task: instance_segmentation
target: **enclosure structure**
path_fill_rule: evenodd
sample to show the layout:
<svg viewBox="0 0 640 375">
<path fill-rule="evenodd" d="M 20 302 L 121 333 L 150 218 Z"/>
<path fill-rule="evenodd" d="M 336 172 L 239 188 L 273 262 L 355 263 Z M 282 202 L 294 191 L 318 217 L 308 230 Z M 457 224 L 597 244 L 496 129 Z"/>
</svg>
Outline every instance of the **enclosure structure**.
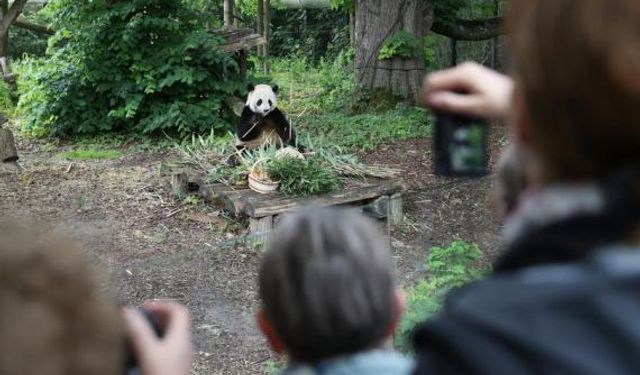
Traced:
<svg viewBox="0 0 640 375">
<path fill-rule="evenodd" d="M 253 29 L 247 28 L 238 29 L 233 27 L 227 27 L 220 30 L 216 30 L 215 34 L 223 38 L 225 42 L 220 46 L 223 50 L 234 55 L 238 63 L 242 75 L 246 77 L 247 69 L 247 61 L 248 51 L 256 47 L 260 47 L 265 45 L 266 41 L 265 37 L 259 34 L 255 33 Z"/>
<path fill-rule="evenodd" d="M 398 178 L 390 179 L 372 179 L 351 181 L 347 187 L 339 191 L 327 194 L 303 197 L 291 197 L 280 193 L 260 194 L 246 187 L 237 188 L 221 183 L 207 184 L 201 179 L 189 180 L 187 173 L 183 171 L 172 175 L 171 183 L 174 193 L 180 196 L 185 196 L 190 193 L 194 193 L 207 202 L 218 205 L 224 209 L 230 216 L 239 219 L 245 218 L 249 220 L 249 234 L 260 242 L 266 242 L 274 228 L 279 216 L 308 205 L 331 206 L 343 206 L 352 207 L 367 215 L 376 219 L 386 219 L 387 230 L 401 222 L 403 217 L 402 198 L 405 186 L 402 180 Z"/>
<path fill-rule="evenodd" d="M 237 218 L 245 217 L 249 218 L 249 226 L 250 234 L 262 242 L 266 241 L 273 229 L 278 216 L 298 209 L 308 205 L 333 206 L 351 206 L 358 209 L 365 214 L 378 219 L 386 219 L 389 225 L 397 225 L 402 219 L 402 194 L 405 189 L 402 180 L 398 179 L 381 180 L 377 179 L 355 183 L 338 192 L 315 196 L 305 197 L 290 197 L 279 193 L 271 194 L 261 194 L 248 189 L 233 189 L 223 184 L 216 184 L 210 187 L 223 205 L 227 212 Z"/>
</svg>

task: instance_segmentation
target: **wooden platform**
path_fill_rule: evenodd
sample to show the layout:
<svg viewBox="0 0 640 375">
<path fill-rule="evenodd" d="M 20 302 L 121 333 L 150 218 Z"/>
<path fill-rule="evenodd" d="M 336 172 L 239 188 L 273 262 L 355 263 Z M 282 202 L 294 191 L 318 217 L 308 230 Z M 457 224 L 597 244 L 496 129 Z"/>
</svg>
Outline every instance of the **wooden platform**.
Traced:
<svg viewBox="0 0 640 375">
<path fill-rule="evenodd" d="M 299 198 L 288 197 L 279 193 L 265 195 L 257 193 L 249 189 L 243 189 L 235 190 L 223 184 L 217 184 L 210 186 L 212 192 L 223 204 L 226 211 L 237 217 L 248 217 L 250 222 L 250 233 L 262 241 L 267 240 L 274 227 L 276 216 L 293 211 L 301 207 L 309 205 L 332 206 L 351 206 L 356 207 L 365 214 L 381 219 L 385 217 L 390 225 L 397 225 L 402 219 L 402 193 L 405 189 L 403 182 L 399 179 L 391 180 L 374 180 L 355 182 L 341 191 L 324 195 Z"/>
</svg>

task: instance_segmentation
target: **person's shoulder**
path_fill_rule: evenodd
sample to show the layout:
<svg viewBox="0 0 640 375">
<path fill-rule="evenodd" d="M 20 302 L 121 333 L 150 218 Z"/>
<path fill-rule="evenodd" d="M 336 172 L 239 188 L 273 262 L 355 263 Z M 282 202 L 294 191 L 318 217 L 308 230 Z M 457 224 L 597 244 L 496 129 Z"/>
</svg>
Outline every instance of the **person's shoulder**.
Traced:
<svg viewBox="0 0 640 375">
<path fill-rule="evenodd" d="M 380 349 L 357 353 L 329 360 L 316 365 L 293 365 L 283 372 L 283 375 L 353 375 L 358 374 L 381 375 L 408 375 L 412 373 L 415 367 L 414 360 L 392 350 L 384 350 Z"/>
</svg>

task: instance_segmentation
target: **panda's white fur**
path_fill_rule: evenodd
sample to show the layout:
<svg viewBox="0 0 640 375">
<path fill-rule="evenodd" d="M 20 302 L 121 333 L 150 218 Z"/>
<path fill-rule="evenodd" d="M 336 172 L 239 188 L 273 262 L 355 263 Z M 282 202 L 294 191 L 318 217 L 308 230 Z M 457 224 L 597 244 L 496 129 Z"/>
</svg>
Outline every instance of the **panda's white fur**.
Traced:
<svg viewBox="0 0 640 375">
<path fill-rule="evenodd" d="M 247 99 L 246 104 L 252 112 L 265 116 L 275 109 L 277 104 L 276 97 L 276 93 L 272 87 L 272 86 L 264 84 L 257 84 L 253 90 L 249 92 Z"/>
</svg>

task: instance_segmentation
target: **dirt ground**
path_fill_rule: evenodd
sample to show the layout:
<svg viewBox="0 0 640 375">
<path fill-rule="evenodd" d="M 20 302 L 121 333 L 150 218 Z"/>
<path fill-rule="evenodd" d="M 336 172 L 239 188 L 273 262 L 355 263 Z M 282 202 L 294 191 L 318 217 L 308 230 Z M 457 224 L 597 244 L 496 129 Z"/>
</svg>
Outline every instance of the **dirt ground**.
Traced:
<svg viewBox="0 0 640 375">
<path fill-rule="evenodd" d="M 262 374 L 272 357 L 254 323 L 253 315 L 258 305 L 255 279 L 261 253 L 237 241 L 242 229 L 222 217 L 218 208 L 200 204 L 190 205 L 172 196 L 168 176 L 162 174 L 162 163 L 177 157 L 173 152 L 127 153 L 118 160 L 71 162 L 56 155 L 69 147 L 52 147 L 32 141 L 20 140 L 19 149 L 23 171 L 19 172 L 8 166 L 0 168 L 0 210 L 3 218 L 15 218 L 44 226 L 62 229 L 84 245 L 87 250 L 111 272 L 114 287 L 122 304 L 138 304 L 147 299 L 172 299 L 187 305 L 192 310 L 197 354 L 193 374 Z M 491 196 L 492 179 L 445 179 L 432 176 L 428 140 L 417 140 L 388 145 L 362 157 L 369 162 L 382 162 L 403 170 L 408 189 L 404 198 L 405 221 L 392 232 L 392 244 L 401 284 L 408 287 L 424 273 L 423 265 L 429 246 L 446 245 L 458 238 L 478 244 L 489 261 L 495 254 L 499 238 L 499 220 L 494 214 Z M 502 128 L 494 128 L 492 138 L 492 161 L 504 137 Z"/>
</svg>

